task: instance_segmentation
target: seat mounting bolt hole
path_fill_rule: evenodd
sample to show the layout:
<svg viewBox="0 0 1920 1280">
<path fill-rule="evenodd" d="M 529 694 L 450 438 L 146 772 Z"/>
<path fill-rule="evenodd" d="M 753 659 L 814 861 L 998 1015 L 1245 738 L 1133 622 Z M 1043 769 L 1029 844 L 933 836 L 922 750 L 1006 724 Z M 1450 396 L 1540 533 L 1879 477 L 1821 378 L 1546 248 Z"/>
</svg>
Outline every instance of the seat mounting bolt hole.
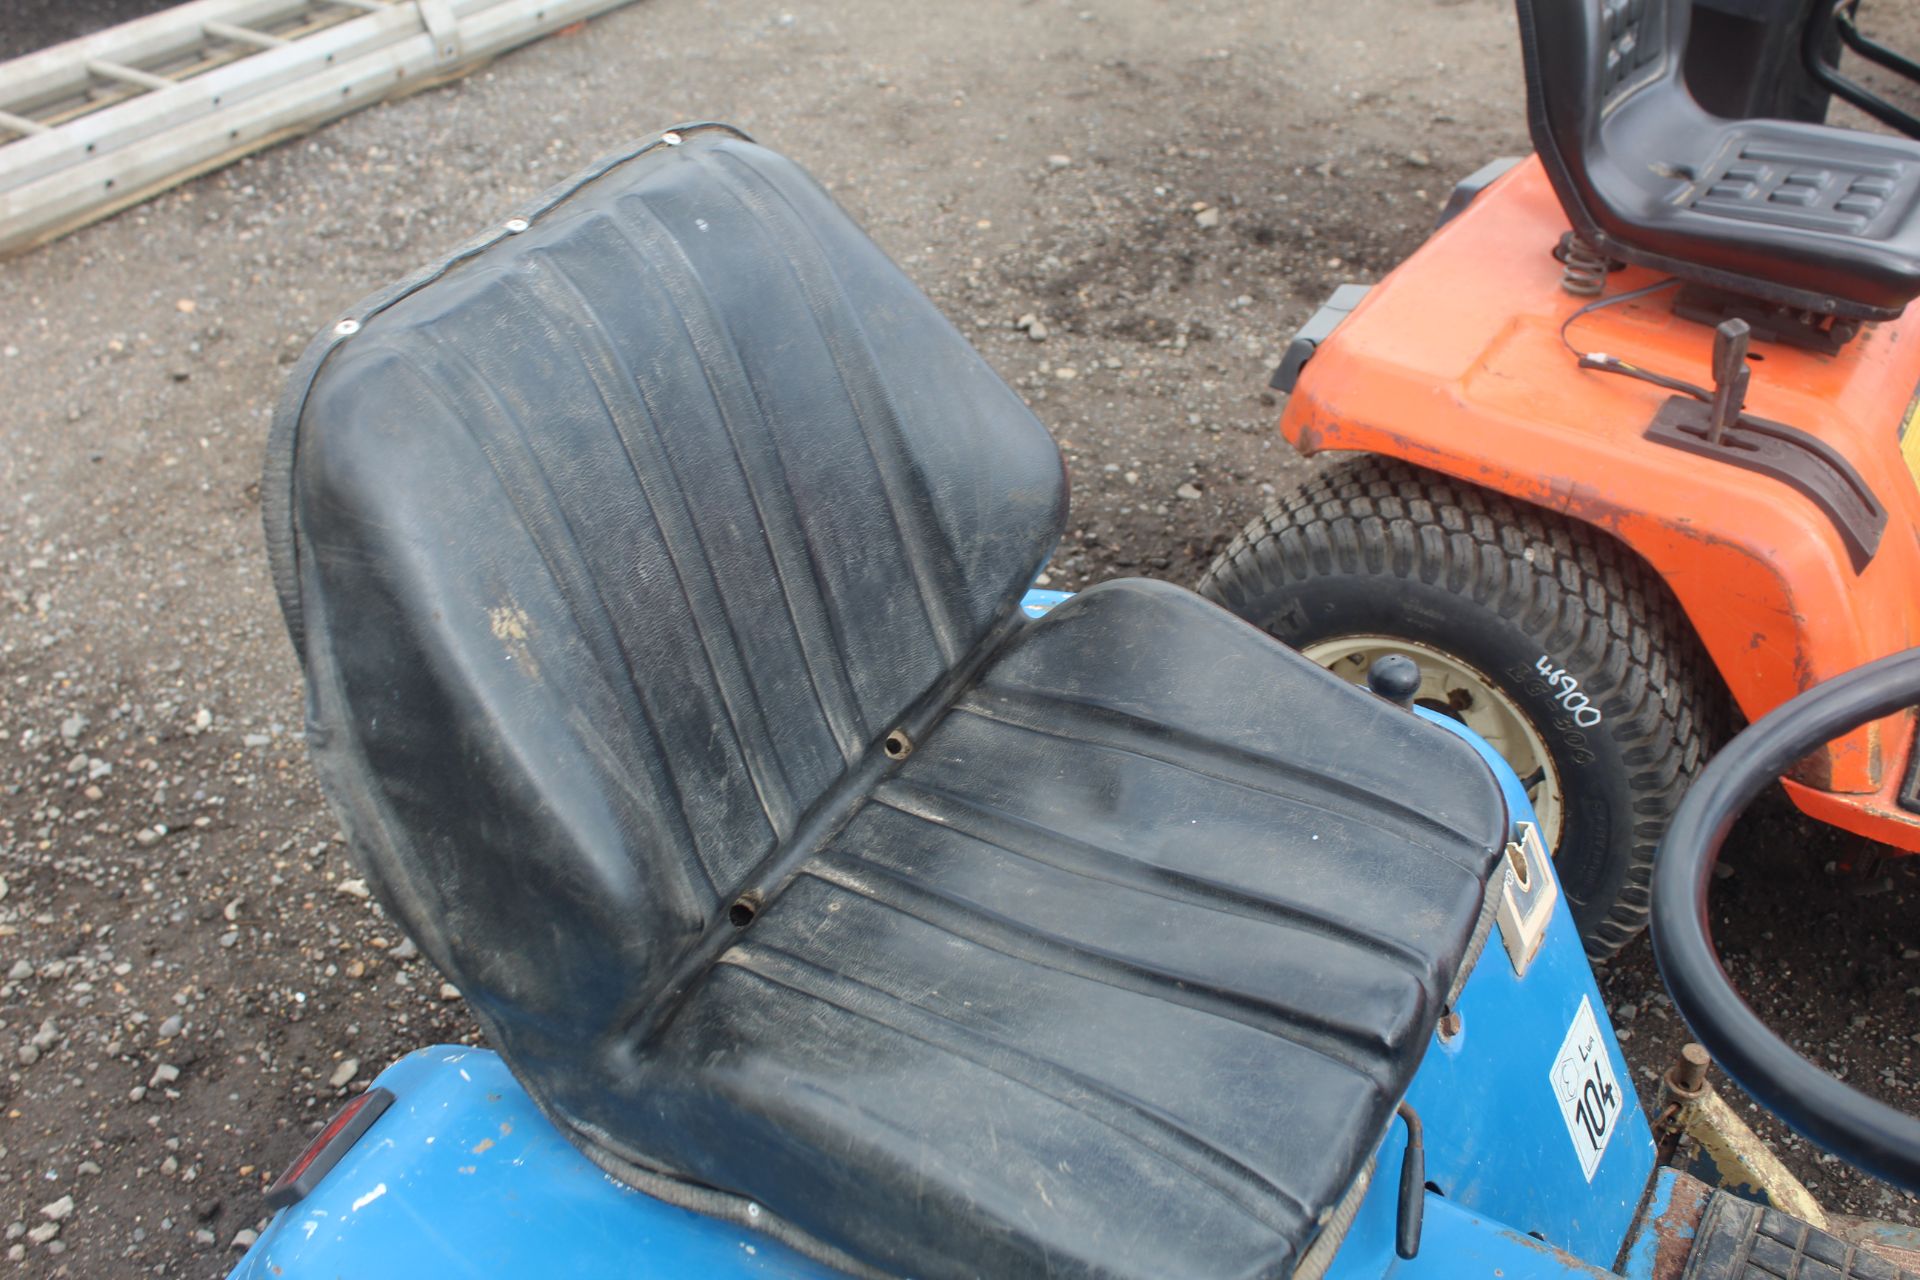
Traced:
<svg viewBox="0 0 1920 1280">
<path fill-rule="evenodd" d="M 903 760 L 913 751 L 913 744 L 906 734 L 897 729 L 888 733 L 883 742 L 883 751 L 888 758 L 895 760 Z"/>
</svg>

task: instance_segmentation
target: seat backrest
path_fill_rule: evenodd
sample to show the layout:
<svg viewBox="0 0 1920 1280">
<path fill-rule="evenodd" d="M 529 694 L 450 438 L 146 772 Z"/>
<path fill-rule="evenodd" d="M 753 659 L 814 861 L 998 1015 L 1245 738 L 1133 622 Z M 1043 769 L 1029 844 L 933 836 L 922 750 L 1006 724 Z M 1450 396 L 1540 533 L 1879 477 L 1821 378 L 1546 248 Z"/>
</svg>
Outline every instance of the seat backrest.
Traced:
<svg viewBox="0 0 1920 1280">
<path fill-rule="evenodd" d="M 365 302 L 310 349 L 277 419 L 267 484 L 277 581 L 308 676 L 311 745 L 323 782 L 384 901 L 457 984 L 505 1050 L 523 1064 L 581 1054 L 647 1015 L 780 877 L 784 853 L 844 809 L 892 728 L 940 703 L 963 669 L 1018 617 L 1018 599 L 1059 538 L 1066 504 L 1062 462 L 1046 430 L 937 311 L 801 169 L 728 129 L 704 125 L 603 163 L 440 264 Z"/>
<path fill-rule="evenodd" d="M 1592 184 L 1587 172 L 1601 143 L 1601 122 L 1633 95 L 1680 76 L 1685 55 L 1691 0 L 1515 0 L 1525 72 L 1530 136 L 1573 223 L 1584 230 L 1592 226 Z"/>
</svg>

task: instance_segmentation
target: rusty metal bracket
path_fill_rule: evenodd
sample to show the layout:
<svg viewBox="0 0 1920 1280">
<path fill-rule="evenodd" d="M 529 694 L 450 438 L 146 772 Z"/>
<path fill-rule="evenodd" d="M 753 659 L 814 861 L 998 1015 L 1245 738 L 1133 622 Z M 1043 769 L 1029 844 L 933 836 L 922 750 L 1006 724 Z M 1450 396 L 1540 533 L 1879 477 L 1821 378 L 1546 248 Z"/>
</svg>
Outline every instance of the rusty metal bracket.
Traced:
<svg viewBox="0 0 1920 1280">
<path fill-rule="evenodd" d="M 1706 1076 L 1711 1061 L 1704 1047 L 1689 1043 L 1663 1078 L 1658 1092 L 1654 1125 L 1663 1161 L 1677 1163 L 1704 1181 L 1786 1212 L 1822 1230 L 1830 1229 L 1829 1217 L 1817 1200 L 1719 1095 Z M 1683 1141 L 1692 1143 L 1690 1151 L 1681 1151 Z"/>
<path fill-rule="evenodd" d="M 1686 1280 L 1711 1205 L 1723 1199 L 1722 1193 L 1687 1172 L 1672 1171 L 1660 1177 L 1673 1179 L 1662 1210 L 1656 1215 L 1644 1217 L 1623 1247 L 1614 1271 L 1655 1280 Z M 1920 1273 L 1920 1228 L 1832 1214 L 1826 1231 L 1843 1243 L 1889 1262 L 1903 1272 Z M 1707 1268 L 1715 1276 L 1723 1272 Z"/>
</svg>

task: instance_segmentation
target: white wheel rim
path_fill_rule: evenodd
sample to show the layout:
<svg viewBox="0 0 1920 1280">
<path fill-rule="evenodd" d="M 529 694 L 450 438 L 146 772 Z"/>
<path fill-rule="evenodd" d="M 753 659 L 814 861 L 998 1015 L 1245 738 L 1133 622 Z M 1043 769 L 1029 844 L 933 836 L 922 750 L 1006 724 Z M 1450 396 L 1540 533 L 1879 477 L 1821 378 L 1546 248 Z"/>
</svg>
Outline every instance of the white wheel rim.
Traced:
<svg viewBox="0 0 1920 1280">
<path fill-rule="evenodd" d="M 1327 639 L 1301 647 L 1304 656 L 1341 676 L 1363 684 L 1371 664 L 1383 655 L 1400 654 L 1415 661 L 1423 678 L 1415 697 L 1416 703 L 1453 716 L 1486 740 L 1512 767 L 1527 788 L 1548 851 L 1557 849 L 1564 819 L 1564 801 L 1559 775 L 1543 738 L 1521 707 L 1485 674 L 1457 656 L 1423 644 L 1384 635 L 1353 635 Z"/>
</svg>

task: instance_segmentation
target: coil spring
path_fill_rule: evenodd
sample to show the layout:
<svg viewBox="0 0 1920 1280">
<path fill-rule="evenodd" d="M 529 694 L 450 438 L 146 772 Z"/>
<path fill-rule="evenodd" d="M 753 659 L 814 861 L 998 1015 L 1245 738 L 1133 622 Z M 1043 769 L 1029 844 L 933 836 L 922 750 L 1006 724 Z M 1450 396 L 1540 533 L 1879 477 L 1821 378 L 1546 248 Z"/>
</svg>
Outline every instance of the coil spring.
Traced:
<svg viewBox="0 0 1920 1280">
<path fill-rule="evenodd" d="M 1608 260 L 1578 235 L 1569 234 L 1563 241 L 1561 259 L 1564 266 L 1560 285 L 1569 294 L 1582 297 L 1595 297 L 1603 292 L 1609 268 Z"/>
</svg>

